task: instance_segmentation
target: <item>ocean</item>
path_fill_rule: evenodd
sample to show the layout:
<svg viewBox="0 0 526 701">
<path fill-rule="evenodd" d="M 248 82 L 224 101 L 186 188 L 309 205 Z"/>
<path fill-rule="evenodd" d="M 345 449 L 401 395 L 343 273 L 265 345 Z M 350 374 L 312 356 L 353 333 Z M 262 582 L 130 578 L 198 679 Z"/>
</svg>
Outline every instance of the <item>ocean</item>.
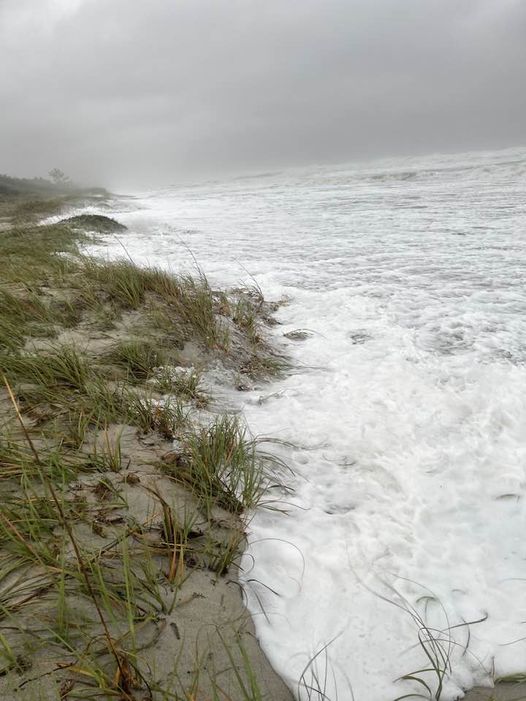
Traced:
<svg viewBox="0 0 526 701">
<path fill-rule="evenodd" d="M 473 685 L 526 670 L 526 148 L 285 170 L 241 178 L 172 187 L 116 202 L 114 215 L 130 228 L 118 241 L 109 237 L 98 253 L 123 256 L 122 243 L 135 262 L 188 271 L 198 263 L 213 284 L 225 287 L 257 283 L 268 299 L 284 301 L 269 332 L 275 344 L 292 359 L 292 371 L 283 378 L 232 395 L 227 400 L 244 414 L 253 434 L 279 440 L 269 445 L 292 469 L 282 476 L 291 491 L 271 490 L 272 509 L 261 509 L 252 517 L 241 577 L 261 644 L 275 668 L 304 699 L 392 701 L 409 693 L 452 701 Z M 297 329 L 307 332 L 304 341 L 284 336 Z"/>
</svg>

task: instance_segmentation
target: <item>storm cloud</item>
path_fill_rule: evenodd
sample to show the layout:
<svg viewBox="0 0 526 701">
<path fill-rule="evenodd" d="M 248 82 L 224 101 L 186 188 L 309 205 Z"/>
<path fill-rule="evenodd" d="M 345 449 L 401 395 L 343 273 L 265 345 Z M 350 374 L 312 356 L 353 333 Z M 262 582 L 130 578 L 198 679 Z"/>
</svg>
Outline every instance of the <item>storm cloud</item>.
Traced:
<svg viewBox="0 0 526 701">
<path fill-rule="evenodd" d="M 16 175 L 42 175 L 55 165 L 79 180 L 124 187 L 146 186 L 203 177 L 318 162 L 339 162 L 357 158 L 526 144 L 526 2 L 522 0 L 109 0 L 0 0 L 0 171 Z"/>
</svg>

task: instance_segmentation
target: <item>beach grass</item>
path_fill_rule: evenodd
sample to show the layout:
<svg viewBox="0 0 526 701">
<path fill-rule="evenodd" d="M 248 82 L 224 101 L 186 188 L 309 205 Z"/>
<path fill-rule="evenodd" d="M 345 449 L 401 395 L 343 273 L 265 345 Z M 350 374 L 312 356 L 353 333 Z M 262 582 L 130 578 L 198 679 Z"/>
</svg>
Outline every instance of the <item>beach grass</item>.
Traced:
<svg viewBox="0 0 526 701">
<path fill-rule="evenodd" d="M 58 216 L 75 199 L 71 196 L 25 198 L 0 202 L 5 221 L 0 234 L 0 256 L 5 263 L 0 272 L 0 478 L 3 494 L 0 506 L 0 692 L 4 698 L 158 700 L 163 699 L 260 699 L 268 678 L 252 666 L 258 643 L 250 638 L 241 599 L 227 584 L 235 572 L 249 516 L 260 503 L 270 478 L 275 484 L 281 465 L 262 452 L 240 417 L 209 410 L 211 396 L 202 386 L 208 365 L 225 369 L 225 377 L 249 376 L 252 381 L 278 369 L 280 362 L 264 340 L 265 302 L 253 294 L 233 295 L 213 290 L 202 272 L 193 277 L 138 266 L 128 258 L 105 262 L 85 254 L 84 247 L 98 236 L 125 231 L 118 222 L 100 215 Z"/>
</svg>

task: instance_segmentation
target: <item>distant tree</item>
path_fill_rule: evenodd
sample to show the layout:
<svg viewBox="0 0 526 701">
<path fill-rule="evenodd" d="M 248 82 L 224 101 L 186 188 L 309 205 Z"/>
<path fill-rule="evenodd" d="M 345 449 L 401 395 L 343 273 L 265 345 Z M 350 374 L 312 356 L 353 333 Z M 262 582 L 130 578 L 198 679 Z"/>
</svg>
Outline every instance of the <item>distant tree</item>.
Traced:
<svg viewBox="0 0 526 701">
<path fill-rule="evenodd" d="M 62 185 L 62 186 L 70 184 L 70 179 L 62 170 L 58 168 L 53 168 L 48 174 L 51 179 L 55 185 Z"/>
</svg>

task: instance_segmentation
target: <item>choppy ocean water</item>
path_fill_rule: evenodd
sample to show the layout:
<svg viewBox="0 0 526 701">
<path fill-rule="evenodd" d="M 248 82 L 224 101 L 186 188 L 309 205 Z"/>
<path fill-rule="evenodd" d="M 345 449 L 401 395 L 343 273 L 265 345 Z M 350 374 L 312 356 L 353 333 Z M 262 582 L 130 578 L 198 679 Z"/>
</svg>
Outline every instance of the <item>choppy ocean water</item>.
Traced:
<svg viewBox="0 0 526 701">
<path fill-rule="evenodd" d="M 138 196 L 114 214 L 130 228 L 121 241 L 136 262 L 189 270 L 195 257 L 212 282 L 226 287 L 255 279 L 269 298 L 290 300 L 276 314 L 280 324 L 271 332 L 293 359 L 296 369 L 289 377 L 235 398 L 254 433 L 274 436 L 292 445 L 277 448 L 296 474 L 288 479 L 294 493 L 287 498 L 287 515 L 261 510 L 252 521 L 249 548 L 244 558 L 245 588 L 263 647 L 277 670 L 295 687 L 304 673 L 303 698 L 323 698 L 305 687 L 321 687 L 327 697 L 344 701 L 388 701 L 413 692 L 428 694 L 422 683 L 397 678 L 413 673 L 435 691 L 440 674 L 427 668 L 444 669 L 442 701 L 451 701 L 472 685 L 526 669 L 526 148 L 505 151 L 387 160 L 367 164 L 301 169 L 167 189 Z M 312 333 L 303 343 L 285 339 L 284 332 L 306 328 Z M 105 253 L 122 255 L 121 243 L 108 238 Z"/>
</svg>

